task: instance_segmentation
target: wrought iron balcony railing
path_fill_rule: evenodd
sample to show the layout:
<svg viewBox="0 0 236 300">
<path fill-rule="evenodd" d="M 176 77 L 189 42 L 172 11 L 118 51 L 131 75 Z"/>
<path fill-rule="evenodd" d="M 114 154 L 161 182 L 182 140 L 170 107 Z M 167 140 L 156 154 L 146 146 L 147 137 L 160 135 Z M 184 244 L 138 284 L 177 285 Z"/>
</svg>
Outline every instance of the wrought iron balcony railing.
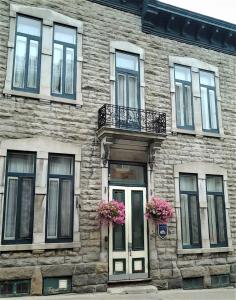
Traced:
<svg viewBox="0 0 236 300">
<path fill-rule="evenodd" d="M 131 108 L 127 107 L 108 104 L 105 104 L 99 109 L 98 114 L 98 129 L 103 127 L 118 128 L 129 130 L 144 132 L 160 134 L 166 134 L 166 113 L 158 113 L 154 111 Z"/>
</svg>

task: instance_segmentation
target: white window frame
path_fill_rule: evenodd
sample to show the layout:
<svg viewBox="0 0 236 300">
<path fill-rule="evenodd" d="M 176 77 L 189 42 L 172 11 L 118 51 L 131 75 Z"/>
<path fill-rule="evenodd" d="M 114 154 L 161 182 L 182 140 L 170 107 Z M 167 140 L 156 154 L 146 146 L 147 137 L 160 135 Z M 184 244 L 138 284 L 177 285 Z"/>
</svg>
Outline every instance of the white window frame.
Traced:
<svg viewBox="0 0 236 300">
<path fill-rule="evenodd" d="M 48 9 L 14 4 L 10 4 L 10 27 L 8 45 L 8 54 L 6 78 L 3 92 L 5 95 L 20 96 L 51 102 L 65 103 L 79 106 L 83 105 L 82 97 L 81 84 L 82 63 L 83 59 L 82 54 L 82 44 L 83 24 L 82 22 Z M 12 89 L 12 80 L 14 60 L 15 44 L 16 18 L 17 14 L 22 14 L 30 17 L 34 17 L 42 20 L 42 38 L 41 61 L 41 67 L 39 71 L 40 82 L 39 93 L 31 93 Z M 77 40 L 76 85 L 76 99 L 68 99 L 51 95 L 51 78 L 52 72 L 51 72 L 53 49 L 53 29 L 54 23 L 73 27 L 77 29 Z"/>
<path fill-rule="evenodd" d="M 115 99 L 116 95 L 115 96 L 116 86 L 116 75 L 115 77 L 116 71 L 116 63 L 115 59 L 116 51 L 120 51 L 127 52 L 127 53 L 139 55 L 139 60 L 140 68 L 139 66 L 140 78 L 140 101 L 141 109 L 145 109 L 145 93 L 144 95 L 145 89 L 144 70 L 145 54 L 144 49 L 132 43 L 125 41 L 111 41 L 110 44 L 110 82 L 111 100 L 111 104 L 115 105 L 116 103 Z"/>
<path fill-rule="evenodd" d="M 176 165 L 174 167 L 175 189 L 175 195 L 176 199 L 175 204 L 176 213 L 177 231 L 177 253 L 180 254 L 209 253 L 216 252 L 228 252 L 233 251 L 233 249 L 230 228 L 230 224 L 229 213 L 230 205 L 228 197 L 227 182 L 228 182 L 227 171 L 215 164 L 209 163 L 197 162 L 192 163 L 187 163 Z M 200 222 L 201 230 L 202 248 L 183 249 L 182 236 L 181 223 L 180 200 L 180 192 L 179 183 L 180 173 L 184 173 L 197 174 L 198 178 L 199 207 L 200 211 Z M 228 247 L 210 247 L 209 229 L 208 222 L 208 211 L 206 189 L 206 175 L 218 175 L 223 176 L 224 195 L 225 203 L 225 211 L 227 231 Z"/>
<path fill-rule="evenodd" d="M 219 78 L 219 72 L 218 67 L 212 65 L 204 62 L 197 59 L 188 57 L 169 56 L 170 82 L 171 103 L 172 107 L 172 132 L 178 134 L 176 133 L 181 133 L 194 135 L 199 136 L 207 136 L 211 137 L 224 138 L 224 132 L 222 123 L 221 100 Z M 175 69 L 174 71 L 175 64 L 185 66 L 191 68 L 192 84 L 193 110 L 194 119 L 193 117 L 194 124 L 194 128 L 193 130 L 177 128 L 176 117 L 176 106 L 175 83 Z M 218 127 L 219 133 L 204 131 L 202 127 L 201 104 L 200 81 L 200 70 L 206 71 L 213 72 L 215 76 L 216 102 L 217 111 L 218 117 Z"/>
<path fill-rule="evenodd" d="M 39 137 L 37 138 L 16 139 L 2 140 L 0 144 L 0 251 L 13 251 L 36 250 L 52 249 L 75 248 L 80 248 L 81 244 L 80 240 L 79 223 L 79 206 L 80 184 L 81 145 L 73 143 L 65 143 L 46 137 Z M 32 244 L 22 244 L 2 245 L 2 229 L 3 223 L 5 183 L 7 151 L 9 150 L 18 151 L 27 151 L 36 152 L 36 169 L 35 182 L 34 213 L 33 236 Z M 47 195 L 48 171 L 48 161 L 49 153 L 69 155 L 74 155 L 75 159 L 74 160 L 75 165 L 74 168 L 74 211 L 73 237 L 73 241 L 71 242 L 46 243 L 46 236 L 45 232 L 46 228 L 46 217 Z"/>
</svg>

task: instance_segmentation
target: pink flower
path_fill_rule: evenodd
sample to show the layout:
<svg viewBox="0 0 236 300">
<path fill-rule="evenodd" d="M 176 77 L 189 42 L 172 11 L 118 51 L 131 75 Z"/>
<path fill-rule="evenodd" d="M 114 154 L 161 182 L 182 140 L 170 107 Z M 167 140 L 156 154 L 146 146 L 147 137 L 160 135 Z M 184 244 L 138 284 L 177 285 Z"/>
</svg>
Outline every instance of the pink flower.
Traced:
<svg viewBox="0 0 236 300">
<path fill-rule="evenodd" d="M 102 201 L 99 205 L 98 208 L 98 214 L 97 218 L 99 219 L 101 225 L 102 224 L 108 224 L 110 223 L 115 224 L 119 224 L 121 225 L 125 223 L 125 205 L 121 202 L 115 201 L 117 200 L 113 200 L 109 202 Z"/>
<path fill-rule="evenodd" d="M 168 223 L 171 218 L 172 218 L 174 214 L 174 210 L 172 206 L 169 202 L 158 197 L 154 197 L 147 203 L 146 207 L 146 211 L 145 216 L 148 220 L 151 220 L 156 223 Z"/>
</svg>

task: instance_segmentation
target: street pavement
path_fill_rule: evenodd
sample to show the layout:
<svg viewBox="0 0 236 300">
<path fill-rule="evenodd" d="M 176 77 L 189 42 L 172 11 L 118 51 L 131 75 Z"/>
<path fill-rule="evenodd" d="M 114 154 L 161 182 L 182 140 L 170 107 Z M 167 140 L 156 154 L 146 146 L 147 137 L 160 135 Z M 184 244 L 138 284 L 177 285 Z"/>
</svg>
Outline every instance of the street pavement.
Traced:
<svg viewBox="0 0 236 300">
<path fill-rule="evenodd" d="M 33 296 L 21 297 L 11 297 L 11 300 L 72 300 L 236 300 L 236 288 L 225 288 L 223 289 L 215 289 L 193 290 L 189 291 L 185 290 L 175 290 L 159 291 L 155 294 L 139 294 L 117 295 L 113 295 L 105 293 L 85 294 L 73 294 L 65 295 L 43 296 L 39 297 L 37 296 L 31 297 Z M 10 299 L 8 298 L 1 298 L 4 299 Z"/>
</svg>

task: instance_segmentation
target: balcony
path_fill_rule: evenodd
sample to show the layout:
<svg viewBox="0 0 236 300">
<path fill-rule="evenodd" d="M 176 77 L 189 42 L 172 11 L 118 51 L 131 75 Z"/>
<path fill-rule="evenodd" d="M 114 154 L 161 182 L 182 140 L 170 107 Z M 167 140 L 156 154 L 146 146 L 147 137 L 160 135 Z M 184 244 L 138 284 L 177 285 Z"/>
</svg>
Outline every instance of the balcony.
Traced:
<svg viewBox="0 0 236 300">
<path fill-rule="evenodd" d="M 151 140 L 163 139 L 166 135 L 166 113 L 159 113 L 155 111 L 138 109 L 108 104 L 105 104 L 99 109 L 98 114 L 98 137 L 100 138 L 108 134 L 118 137 L 139 140 Z"/>
</svg>

